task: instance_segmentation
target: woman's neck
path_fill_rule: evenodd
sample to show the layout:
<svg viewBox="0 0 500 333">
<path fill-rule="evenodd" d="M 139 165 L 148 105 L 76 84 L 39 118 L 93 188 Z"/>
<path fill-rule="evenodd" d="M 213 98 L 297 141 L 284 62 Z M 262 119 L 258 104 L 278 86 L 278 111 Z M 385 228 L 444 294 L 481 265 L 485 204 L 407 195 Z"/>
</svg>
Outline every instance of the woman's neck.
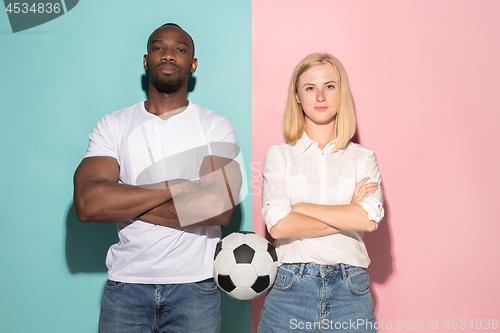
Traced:
<svg viewBox="0 0 500 333">
<path fill-rule="evenodd" d="M 335 127 L 335 120 L 328 124 L 322 125 L 316 124 L 306 119 L 306 133 L 309 138 L 314 141 L 318 143 L 320 149 L 323 149 L 325 146 L 336 138 Z"/>
</svg>

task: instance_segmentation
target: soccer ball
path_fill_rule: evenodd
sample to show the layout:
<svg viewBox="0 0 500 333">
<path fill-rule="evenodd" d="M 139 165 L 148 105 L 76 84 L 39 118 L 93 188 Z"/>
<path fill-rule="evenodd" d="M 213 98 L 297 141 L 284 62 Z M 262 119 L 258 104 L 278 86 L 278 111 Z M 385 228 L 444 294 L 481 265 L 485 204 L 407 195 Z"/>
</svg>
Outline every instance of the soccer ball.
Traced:
<svg viewBox="0 0 500 333">
<path fill-rule="evenodd" d="M 240 232 L 230 234 L 218 242 L 215 253 L 214 262 L 214 279 L 219 288 L 231 297 L 240 300 L 249 300 L 258 297 L 267 291 L 272 285 L 276 276 L 277 268 L 278 264 L 276 251 L 273 245 L 268 242 L 264 237 L 252 232 Z"/>
</svg>

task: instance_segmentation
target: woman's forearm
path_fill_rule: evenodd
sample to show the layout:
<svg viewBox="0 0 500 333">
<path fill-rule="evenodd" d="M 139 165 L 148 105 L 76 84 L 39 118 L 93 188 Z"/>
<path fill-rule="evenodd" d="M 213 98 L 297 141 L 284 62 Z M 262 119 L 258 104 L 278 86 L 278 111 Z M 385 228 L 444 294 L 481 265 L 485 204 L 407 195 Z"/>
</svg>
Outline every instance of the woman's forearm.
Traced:
<svg viewBox="0 0 500 333">
<path fill-rule="evenodd" d="M 298 203 L 292 207 L 292 212 L 296 212 L 318 220 L 330 226 L 341 230 L 362 231 L 374 231 L 377 226 L 375 222 L 368 219 L 368 213 L 358 204 L 336 205 L 324 205 L 308 203 Z"/>
<path fill-rule="evenodd" d="M 291 212 L 270 229 L 270 234 L 274 239 L 287 238 L 309 238 L 320 237 L 334 234 L 340 232 L 340 230 L 318 220 L 296 212 Z"/>
</svg>

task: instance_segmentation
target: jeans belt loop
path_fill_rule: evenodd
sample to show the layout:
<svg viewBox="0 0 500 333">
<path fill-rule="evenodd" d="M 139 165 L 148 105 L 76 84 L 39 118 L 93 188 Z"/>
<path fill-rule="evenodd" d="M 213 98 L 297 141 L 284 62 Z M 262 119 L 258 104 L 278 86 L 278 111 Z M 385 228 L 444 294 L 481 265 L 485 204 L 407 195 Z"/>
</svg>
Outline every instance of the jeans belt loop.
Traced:
<svg viewBox="0 0 500 333">
<path fill-rule="evenodd" d="M 301 263 L 300 265 L 299 274 L 298 272 L 298 277 L 302 278 L 305 266 L 305 263 Z"/>
<path fill-rule="evenodd" d="M 342 262 L 340 265 L 342 270 L 343 280 L 346 280 L 347 276 L 346 269 L 345 271 L 345 266 Z"/>
</svg>

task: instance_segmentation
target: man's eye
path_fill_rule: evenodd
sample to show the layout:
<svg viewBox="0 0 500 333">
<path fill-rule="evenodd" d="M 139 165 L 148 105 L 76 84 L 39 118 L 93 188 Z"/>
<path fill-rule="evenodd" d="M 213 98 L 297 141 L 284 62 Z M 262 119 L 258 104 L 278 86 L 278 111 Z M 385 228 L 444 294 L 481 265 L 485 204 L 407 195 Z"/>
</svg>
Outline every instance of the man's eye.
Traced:
<svg viewBox="0 0 500 333">
<path fill-rule="evenodd" d="M 161 47 L 157 46 L 155 47 L 153 47 L 153 49 L 154 51 L 161 50 Z"/>
<path fill-rule="evenodd" d="M 186 52 L 184 49 L 180 48 L 178 48 L 177 51 L 180 52 Z"/>
</svg>

